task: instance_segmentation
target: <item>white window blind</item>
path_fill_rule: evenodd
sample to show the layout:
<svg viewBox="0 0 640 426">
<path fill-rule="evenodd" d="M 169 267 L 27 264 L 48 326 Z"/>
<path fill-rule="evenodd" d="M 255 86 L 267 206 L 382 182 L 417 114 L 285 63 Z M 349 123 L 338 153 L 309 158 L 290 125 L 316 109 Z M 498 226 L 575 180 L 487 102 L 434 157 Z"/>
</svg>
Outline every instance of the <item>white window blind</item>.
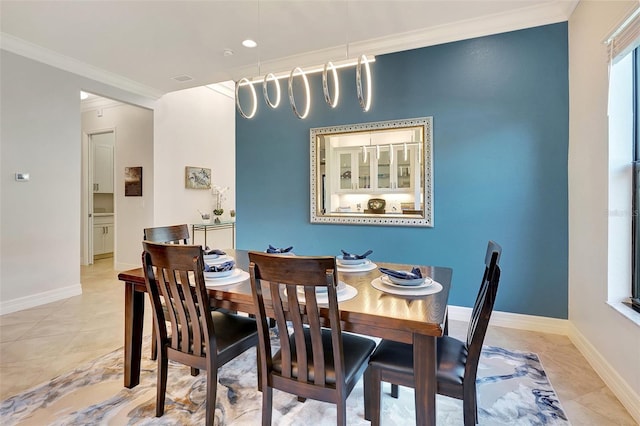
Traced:
<svg viewBox="0 0 640 426">
<path fill-rule="evenodd" d="M 640 7 L 639 5 L 621 25 L 621 26 L 610 35 L 606 42 L 608 45 L 610 62 L 615 63 L 635 48 L 640 45 Z"/>
</svg>

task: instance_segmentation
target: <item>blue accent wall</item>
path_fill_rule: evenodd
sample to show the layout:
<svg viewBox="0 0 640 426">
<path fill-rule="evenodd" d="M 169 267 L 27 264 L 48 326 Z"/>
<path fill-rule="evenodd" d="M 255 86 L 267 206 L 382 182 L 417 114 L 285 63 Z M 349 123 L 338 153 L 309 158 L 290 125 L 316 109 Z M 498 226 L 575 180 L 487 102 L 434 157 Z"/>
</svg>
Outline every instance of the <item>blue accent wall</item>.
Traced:
<svg viewBox="0 0 640 426">
<path fill-rule="evenodd" d="M 335 255 L 341 249 L 357 252 L 373 249 L 372 260 L 447 266 L 454 268 L 450 305 L 472 307 L 484 269 L 483 261 L 487 242 L 491 238 L 503 246 L 501 281 L 495 310 L 559 318 L 568 316 L 568 177 L 568 35 L 567 22 L 385 55 L 378 56 L 372 65 L 373 103 L 370 112 L 362 112 L 355 95 L 355 68 L 340 70 L 341 100 L 334 111 L 323 100 L 320 73 L 311 75 L 312 104 L 309 119 L 297 120 L 286 100 L 276 109 L 270 109 L 259 96 L 258 112 L 252 120 L 236 116 L 237 242 L 238 248 L 264 250 L 268 244 L 293 247 L 298 255 Z M 418 117 L 433 116 L 434 228 L 327 225 L 309 223 L 309 129 L 314 127 Z M 300 91 L 296 102 L 305 103 Z M 281 81 L 286 94 L 286 81 Z"/>
</svg>

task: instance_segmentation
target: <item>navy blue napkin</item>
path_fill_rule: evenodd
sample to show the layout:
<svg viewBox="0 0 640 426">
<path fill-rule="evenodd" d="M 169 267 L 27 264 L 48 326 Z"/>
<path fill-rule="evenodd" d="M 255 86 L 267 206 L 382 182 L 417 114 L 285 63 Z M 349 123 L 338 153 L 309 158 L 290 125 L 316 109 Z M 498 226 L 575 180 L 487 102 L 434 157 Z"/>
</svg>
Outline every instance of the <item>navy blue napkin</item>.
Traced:
<svg viewBox="0 0 640 426">
<path fill-rule="evenodd" d="M 353 260 L 364 259 L 374 251 L 371 250 L 367 251 L 361 255 L 353 254 L 347 252 L 343 250 L 341 250 L 343 257 L 344 260 Z"/>
<path fill-rule="evenodd" d="M 209 246 L 206 246 L 203 252 L 205 256 L 206 255 L 210 255 L 214 254 L 219 255 L 225 255 L 227 254 L 223 251 L 218 249 L 210 249 Z"/>
<path fill-rule="evenodd" d="M 267 250 L 265 251 L 268 253 L 276 254 L 279 253 L 286 253 L 290 252 L 293 248 L 293 246 L 290 246 L 286 248 L 277 248 L 269 244 L 269 246 Z"/>
<path fill-rule="evenodd" d="M 235 261 L 231 260 L 218 265 L 213 265 L 205 264 L 205 267 L 204 272 L 221 272 L 228 271 L 233 269 L 235 265 Z"/>
<path fill-rule="evenodd" d="M 387 275 L 400 279 L 415 279 L 422 278 L 421 270 L 417 267 L 413 267 L 411 271 L 406 271 L 394 270 L 382 267 L 379 267 L 379 271 Z"/>
</svg>

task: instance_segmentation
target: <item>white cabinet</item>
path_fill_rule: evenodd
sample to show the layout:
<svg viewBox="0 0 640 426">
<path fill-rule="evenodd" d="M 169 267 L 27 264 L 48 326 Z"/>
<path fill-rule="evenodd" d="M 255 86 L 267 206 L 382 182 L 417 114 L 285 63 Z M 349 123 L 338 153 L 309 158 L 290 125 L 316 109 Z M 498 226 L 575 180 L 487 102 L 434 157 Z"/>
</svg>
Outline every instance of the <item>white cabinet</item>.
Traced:
<svg viewBox="0 0 640 426">
<path fill-rule="evenodd" d="M 93 193 L 114 193 L 114 149 L 113 145 L 97 142 L 93 143 Z"/>
<path fill-rule="evenodd" d="M 366 157 L 362 148 L 342 148 L 336 149 L 337 174 L 334 178 L 338 193 L 391 193 L 395 192 L 408 193 L 412 192 L 415 187 L 419 187 L 418 151 L 416 146 L 406 146 L 401 144 L 393 145 L 368 146 Z"/>
<path fill-rule="evenodd" d="M 114 249 L 114 219 L 112 214 L 107 216 L 94 216 L 93 235 L 94 256 L 109 253 L 113 253 Z"/>
<path fill-rule="evenodd" d="M 351 148 L 336 150 L 337 154 L 336 159 L 339 166 L 334 170 L 338 170 L 338 176 L 336 177 L 338 182 L 338 192 L 348 192 L 367 189 L 371 188 L 371 171 L 372 165 L 368 158 L 365 160 L 362 149 L 357 149 Z"/>
</svg>

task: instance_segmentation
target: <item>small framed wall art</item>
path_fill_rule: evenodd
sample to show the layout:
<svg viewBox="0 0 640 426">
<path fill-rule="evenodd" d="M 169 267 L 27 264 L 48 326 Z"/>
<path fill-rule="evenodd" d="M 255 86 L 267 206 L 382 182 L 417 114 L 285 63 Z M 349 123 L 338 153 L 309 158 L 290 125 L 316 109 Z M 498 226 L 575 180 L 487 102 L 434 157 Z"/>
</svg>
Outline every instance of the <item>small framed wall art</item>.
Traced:
<svg viewBox="0 0 640 426">
<path fill-rule="evenodd" d="M 142 166 L 138 167 L 125 167 L 125 196 L 142 196 Z"/>
<path fill-rule="evenodd" d="M 211 169 L 207 168 L 186 166 L 185 169 L 185 188 L 190 189 L 211 189 Z"/>
</svg>

